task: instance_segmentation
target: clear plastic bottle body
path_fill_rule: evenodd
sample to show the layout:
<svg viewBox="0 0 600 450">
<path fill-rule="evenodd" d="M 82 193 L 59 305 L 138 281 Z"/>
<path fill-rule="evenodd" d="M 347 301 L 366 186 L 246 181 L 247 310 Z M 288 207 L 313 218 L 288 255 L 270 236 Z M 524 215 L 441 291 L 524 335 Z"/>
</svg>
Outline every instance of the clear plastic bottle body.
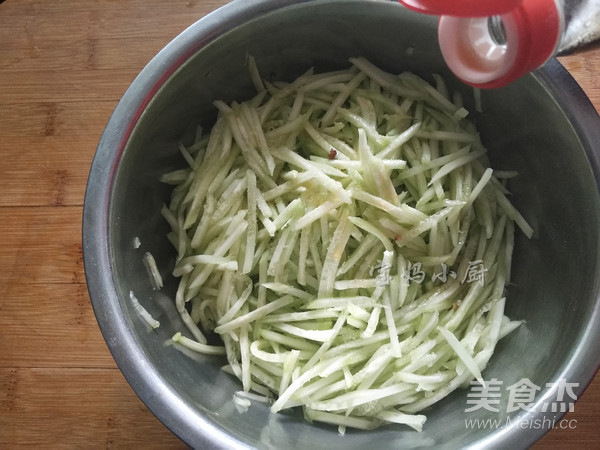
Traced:
<svg viewBox="0 0 600 450">
<path fill-rule="evenodd" d="M 560 42 L 557 49 L 557 55 L 572 53 L 593 44 L 598 44 L 600 40 L 600 0 L 556 0 L 557 4 L 563 15 L 564 26 Z"/>
</svg>

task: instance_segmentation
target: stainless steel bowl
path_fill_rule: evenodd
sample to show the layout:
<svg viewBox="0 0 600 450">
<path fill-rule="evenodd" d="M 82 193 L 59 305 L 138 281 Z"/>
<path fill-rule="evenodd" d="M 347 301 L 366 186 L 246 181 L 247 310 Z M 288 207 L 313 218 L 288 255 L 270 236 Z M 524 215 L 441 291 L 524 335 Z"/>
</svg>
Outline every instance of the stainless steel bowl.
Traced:
<svg viewBox="0 0 600 450">
<path fill-rule="evenodd" d="M 165 237 L 168 230 L 158 211 L 170 192 L 157 181 L 159 175 L 182 164 L 175 143 L 198 123 L 210 124 L 216 114 L 212 100 L 246 99 L 253 93 L 245 65 L 247 53 L 254 55 L 263 73 L 278 79 L 292 79 L 312 65 L 321 70 L 347 66 L 348 57 L 363 55 L 388 71 L 410 70 L 426 76 L 435 71 L 451 79 L 438 52 L 435 20 L 409 12 L 393 1 L 352 0 L 342 1 L 240 1 L 235 1 L 191 26 L 160 52 L 138 76 L 119 103 L 104 132 L 92 166 L 85 199 L 83 237 L 86 276 L 93 307 L 107 343 L 126 378 L 145 404 L 180 438 L 196 448 L 268 447 L 279 448 L 407 448 L 434 445 L 439 448 L 496 447 L 509 448 L 528 447 L 548 429 L 548 421 L 558 422 L 562 412 L 530 412 L 522 409 L 506 414 L 508 394 L 504 391 L 499 414 L 480 409 L 466 413 L 468 390 L 458 391 L 426 412 L 429 417 L 422 434 L 393 426 L 369 432 L 350 432 L 342 438 L 333 427 L 309 424 L 294 415 L 270 414 L 267 406 L 256 404 L 246 413 L 237 413 L 231 398 L 239 383 L 218 369 L 223 362 L 215 357 L 188 357 L 166 344 L 175 331 L 183 328 L 173 304 L 175 280 L 169 276 L 175 255 Z M 510 183 L 514 201 L 536 230 L 534 240 L 517 237 L 513 279 L 506 311 L 511 318 L 526 320 L 526 324 L 501 342 L 483 377 L 487 380 L 494 378 L 503 382 L 503 389 L 526 378 L 538 387 L 533 410 L 557 400 L 557 391 L 546 386 L 562 379 L 577 384 L 573 394 L 580 395 L 600 364 L 600 119 L 580 89 L 559 63 L 552 61 L 538 72 L 500 90 L 482 92 L 483 112 L 473 114 L 495 168 L 517 170 L 521 175 Z M 151 251 L 167 281 L 162 292 L 153 292 L 140 252 Z M 132 289 L 162 325 L 150 333 L 128 299 Z M 467 426 L 465 419 L 501 419 L 500 426 Z M 471 89 L 452 81 L 468 101 L 473 98 Z M 139 237 L 142 247 L 134 249 L 133 238 Z"/>
</svg>

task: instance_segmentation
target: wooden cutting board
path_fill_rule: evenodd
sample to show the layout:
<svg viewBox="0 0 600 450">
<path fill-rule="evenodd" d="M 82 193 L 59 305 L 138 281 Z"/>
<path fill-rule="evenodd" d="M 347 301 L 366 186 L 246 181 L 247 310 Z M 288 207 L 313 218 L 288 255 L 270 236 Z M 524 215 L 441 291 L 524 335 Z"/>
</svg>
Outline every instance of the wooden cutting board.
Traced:
<svg viewBox="0 0 600 450">
<path fill-rule="evenodd" d="M 99 332 L 87 294 L 81 256 L 81 218 L 85 184 L 96 145 L 114 107 L 135 76 L 160 49 L 185 28 L 226 1 L 164 0 L 87 1 L 67 0 L 8 0 L 0 4 L 0 448 L 40 447 L 87 448 L 181 448 L 186 447 L 150 413 L 133 392 L 114 363 Z M 535 447 L 596 448 L 600 445 L 600 379 L 598 375 L 567 417 L 576 428 L 551 430 Z M 562 59 L 586 92 L 600 111 L 600 50 Z"/>
</svg>

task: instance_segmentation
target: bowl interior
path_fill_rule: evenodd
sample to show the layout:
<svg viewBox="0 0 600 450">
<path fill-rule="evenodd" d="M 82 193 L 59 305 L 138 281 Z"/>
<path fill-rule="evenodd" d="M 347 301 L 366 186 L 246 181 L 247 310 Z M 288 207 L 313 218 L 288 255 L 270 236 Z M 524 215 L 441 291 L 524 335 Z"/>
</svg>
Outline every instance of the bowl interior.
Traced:
<svg viewBox="0 0 600 450">
<path fill-rule="evenodd" d="M 105 199 L 90 194 L 86 202 L 87 220 L 93 220 L 92 208 L 102 209 L 100 230 L 107 235 L 103 241 L 85 244 L 87 276 L 113 277 L 107 284 L 90 283 L 91 298 L 107 341 L 129 382 L 160 419 L 188 443 L 212 446 L 239 444 L 283 448 L 358 448 L 377 441 L 378 448 L 434 445 L 455 448 L 478 444 L 528 446 L 547 429 L 523 429 L 467 427 L 464 419 L 500 418 L 505 425 L 506 408 L 497 414 L 482 410 L 465 413 L 468 390 L 459 390 L 426 412 L 428 419 L 422 434 L 393 426 L 370 432 L 347 432 L 353 438 L 340 438 L 333 427 L 310 425 L 294 414 L 270 414 L 267 406 L 255 402 L 245 414 L 237 411 L 231 399 L 239 382 L 220 370 L 223 359 L 179 352 L 169 344 L 170 336 L 184 328 L 173 304 L 176 281 L 170 274 L 176 255 L 165 237 L 168 230 L 159 210 L 169 199 L 169 188 L 158 182 L 159 175 L 184 164 L 176 148 L 178 139 L 190 141 L 198 123 L 208 129 L 216 116 L 212 100 L 244 100 L 254 94 L 245 63 L 247 54 L 253 54 L 262 74 L 272 79 L 293 79 L 313 65 L 318 71 L 347 67 L 350 56 L 365 56 L 383 69 L 394 72 L 413 71 L 429 79 L 432 72 L 444 74 L 452 88 L 461 92 L 476 123 L 495 169 L 518 171 L 520 175 L 509 183 L 515 204 L 536 231 L 530 241 L 517 232 L 513 272 L 506 310 L 509 317 L 527 322 L 501 342 L 483 377 L 503 381 L 503 389 L 525 378 L 543 389 L 536 396 L 537 407 L 554 395 L 545 385 L 561 378 L 580 383 L 580 393 L 598 365 L 597 335 L 598 299 L 600 200 L 598 193 L 598 143 L 588 139 L 600 122 L 584 97 L 561 67 L 554 63 L 544 72 L 520 80 L 506 88 L 482 93 L 483 112 L 474 112 L 472 89 L 451 80 L 438 51 L 435 19 L 410 13 L 394 2 L 364 1 L 312 1 L 286 5 L 281 2 L 263 2 L 262 10 L 251 3 L 236 2 L 194 25 L 159 54 L 136 82 L 144 87 L 128 91 L 104 133 L 117 136 L 103 138 L 90 177 L 90 186 L 104 181 Z M 165 281 L 164 290 L 153 291 L 142 259 L 145 251 L 153 253 Z M 150 332 L 128 301 L 130 290 L 161 324 L 160 329 Z M 540 414 L 520 410 L 507 415 L 513 420 L 540 418 Z M 106 253 L 106 267 L 96 268 L 91 262 L 93 252 Z M 130 114 L 129 128 L 115 123 Z M 170 62 L 171 74 L 163 69 L 165 57 Z M 568 100 L 566 89 L 572 89 L 575 96 Z M 139 249 L 132 245 L 136 236 L 141 242 Z M 122 320 L 120 328 L 106 322 Z M 547 418 L 557 418 L 560 413 L 547 413 Z M 506 405 L 508 394 L 504 392 L 501 405 Z M 142 114 L 129 113 L 133 106 Z M 588 114 L 582 124 L 581 112 Z M 178 57 L 164 55 L 174 51 Z"/>
</svg>

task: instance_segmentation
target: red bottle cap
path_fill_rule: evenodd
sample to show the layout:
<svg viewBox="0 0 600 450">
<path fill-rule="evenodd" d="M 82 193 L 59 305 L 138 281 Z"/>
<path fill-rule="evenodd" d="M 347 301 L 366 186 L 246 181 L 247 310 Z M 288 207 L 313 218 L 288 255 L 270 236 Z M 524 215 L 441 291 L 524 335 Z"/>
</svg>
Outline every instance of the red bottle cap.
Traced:
<svg viewBox="0 0 600 450">
<path fill-rule="evenodd" d="M 520 4 L 522 0 L 496 0 L 492 1 L 484 0 L 399 0 L 404 6 L 417 12 L 433 15 L 446 15 L 460 17 L 482 17 L 495 15 L 508 12 L 514 9 Z"/>
<path fill-rule="evenodd" d="M 414 10 L 425 13 L 441 15 L 438 30 L 438 38 L 443 56 L 448 66 L 459 79 L 472 86 L 483 88 L 495 88 L 503 86 L 542 66 L 554 53 L 558 45 L 562 28 L 562 20 L 555 0 L 497 0 L 493 1 L 459 0 L 400 0 L 401 3 Z M 502 38 L 491 36 L 489 18 L 495 16 L 502 23 Z M 505 12 L 505 8 L 517 3 L 515 7 Z"/>
</svg>

